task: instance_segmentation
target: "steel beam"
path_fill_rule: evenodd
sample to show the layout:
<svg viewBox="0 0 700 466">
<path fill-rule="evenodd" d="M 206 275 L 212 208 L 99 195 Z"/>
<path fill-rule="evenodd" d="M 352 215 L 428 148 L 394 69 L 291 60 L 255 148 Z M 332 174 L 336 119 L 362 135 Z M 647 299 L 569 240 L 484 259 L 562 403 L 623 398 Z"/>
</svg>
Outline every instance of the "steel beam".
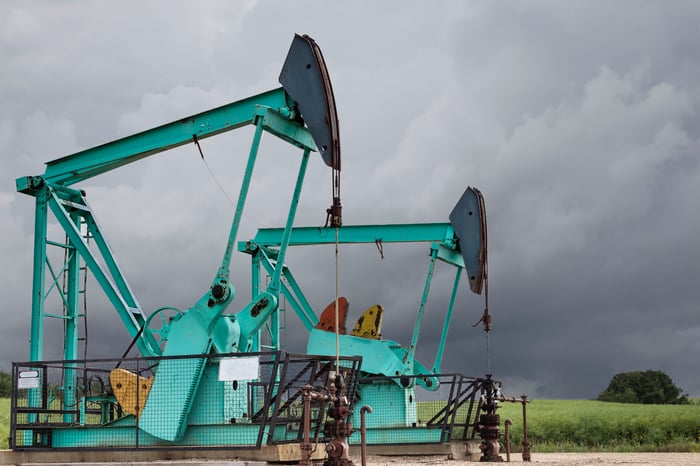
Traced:
<svg viewBox="0 0 700 466">
<path fill-rule="evenodd" d="M 395 224 L 373 225 L 346 225 L 338 229 L 338 242 L 343 244 L 354 243 L 372 243 L 376 242 L 389 243 L 426 242 L 437 241 L 450 246 L 455 244 L 454 231 L 450 223 L 425 223 L 423 224 Z M 336 240 L 335 233 L 335 228 L 313 227 L 297 227 L 292 230 L 289 246 L 328 244 L 334 244 Z M 263 228 L 258 231 L 252 242 L 260 246 L 271 247 L 281 246 L 284 228 Z M 238 250 L 245 253 L 248 249 L 247 242 L 239 242 Z"/>
<path fill-rule="evenodd" d="M 41 177 L 48 182 L 68 186 L 158 153 L 193 142 L 193 136 L 202 139 L 239 128 L 246 125 L 253 124 L 261 109 L 267 107 L 289 115 L 294 103 L 282 88 L 278 88 L 157 127 L 123 138 L 47 162 L 45 172 Z M 301 147 L 307 147 L 312 140 L 308 131 L 300 125 L 293 131 L 279 127 L 280 114 L 269 117 L 273 133 Z M 33 194 L 34 190 L 28 177 L 17 178 L 17 190 L 26 194 Z"/>
</svg>

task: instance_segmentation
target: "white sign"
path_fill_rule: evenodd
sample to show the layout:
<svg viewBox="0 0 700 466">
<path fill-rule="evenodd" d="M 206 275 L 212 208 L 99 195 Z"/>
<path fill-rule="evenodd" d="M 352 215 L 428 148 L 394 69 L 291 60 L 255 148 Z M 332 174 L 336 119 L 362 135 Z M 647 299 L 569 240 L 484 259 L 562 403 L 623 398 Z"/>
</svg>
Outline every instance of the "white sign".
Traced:
<svg viewBox="0 0 700 466">
<path fill-rule="evenodd" d="M 38 371 L 21 371 L 18 376 L 18 381 L 17 385 L 18 389 L 26 389 L 39 388 L 39 375 Z"/>
<path fill-rule="evenodd" d="M 222 359 L 219 364 L 219 368 L 218 381 L 247 380 L 258 378 L 259 362 L 259 357 L 235 357 Z"/>
</svg>

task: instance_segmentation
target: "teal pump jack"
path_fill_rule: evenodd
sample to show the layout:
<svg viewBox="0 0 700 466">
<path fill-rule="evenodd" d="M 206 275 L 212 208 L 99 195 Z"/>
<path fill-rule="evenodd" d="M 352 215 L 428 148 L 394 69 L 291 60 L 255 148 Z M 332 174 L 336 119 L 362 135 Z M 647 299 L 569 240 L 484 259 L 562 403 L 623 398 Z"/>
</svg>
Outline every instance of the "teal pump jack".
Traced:
<svg viewBox="0 0 700 466">
<path fill-rule="evenodd" d="M 130 136 L 48 162 L 44 174 L 17 178 L 17 191 L 36 197 L 30 361 L 43 361 L 44 318 L 52 316 L 46 312 L 46 299 L 50 292 L 58 293 L 64 308 L 62 317 L 66 322 L 64 341 L 64 359 L 76 360 L 78 352 L 78 262 L 82 260 L 106 295 L 143 356 L 167 356 L 233 352 L 250 350 L 255 334 L 278 306 L 281 273 L 275 274 L 267 287 L 236 313 L 224 314 L 235 297 L 235 290 L 229 279 L 231 257 L 248 193 L 263 132 L 268 132 L 302 150 L 302 158 L 285 227 L 287 243 L 292 228 L 310 154 L 313 150 L 320 153 L 325 163 L 332 168 L 334 186 L 332 210 L 336 216 L 336 225 L 340 225 L 340 196 L 339 192 L 340 150 L 338 123 L 333 93 L 324 59 L 317 44 L 308 36 L 295 35 L 279 78 L 282 87 L 191 116 Z M 157 314 L 171 308 L 161 308 L 147 317 L 114 257 L 83 191 L 72 185 L 153 155 L 248 125 L 255 125 L 255 131 L 223 258 L 210 287 L 188 310 L 178 311 L 165 332 L 153 332 L 147 326 Z M 169 441 L 177 441 L 185 433 L 187 416 L 203 372 L 201 359 L 192 359 L 191 367 L 175 366 L 166 359 L 159 364 L 147 402 L 141 415 L 139 427 L 153 436 Z M 48 258 L 47 246 L 57 246 L 66 250 L 69 258 L 64 268 L 57 273 Z M 47 225 L 50 211 L 67 235 L 65 244 L 47 239 Z M 69 374 L 64 383 L 64 397 L 75 396 L 76 374 Z M 39 399 L 35 388 L 29 394 L 30 407 Z M 58 286 L 63 273 L 68 273 L 67 287 Z M 162 402 L 167 391 L 169 398 L 166 410 Z M 283 258 L 287 246 L 286 242 L 279 250 Z M 88 245 L 88 237 L 94 240 L 94 247 Z M 52 280 L 47 280 L 47 269 Z"/>
<path fill-rule="evenodd" d="M 430 243 L 430 260 L 410 343 L 405 346 L 393 341 L 341 333 L 338 337 L 340 355 L 361 355 L 363 359 L 362 369 L 364 373 L 389 377 L 409 376 L 407 384 L 417 383 L 428 390 L 438 390 L 439 384 L 435 374 L 439 374 L 449 327 L 462 272 L 466 270 L 471 290 L 480 295 L 486 278 L 486 217 L 483 197 L 478 189 L 468 187 L 451 213 L 449 223 L 360 225 L 344 225 L 338 232 L 338 243 L 343 244 L 380 244 L 425 242 Z M 258 275 L 261 266 L 270 274 L 283 274 L 282 291 L 287 301 L 309 333 L 307 354 L 334 355 L 336 334 L 318 328 L 319 319 L 314 312 L 290 268 L 279 256 L 283 245 L 294 246 L 320 245 L 334 243 L 335 235 L 331 228 L 295 227 L 287 240 L 288 230 L 277 228 L 260 229 L 252 240 L 238 243 L 238 250 L 251 255 L 254 276 Z M 435 359 L 431 367 L 425 367 L 415 356 L 435 266 L 438 261 L 455 267 L 455 276 Z M 273 341 L 279 341 L 278 329 L 273 327 L 271 331 Z"/>
<path fill-rule="evenodd" d="M 132 338 L 132 343 L 144 357 L 164 357 L 153 370 L 154 378 L 136 426 L 157 441 L 182 445 L 188 429 L 188 415 L 202 431 L 221 429 L 221 425 L 195 408 L 197 396 L 211 395 L 211 371 L 197 355 L 257 352 L 260 346 L 259 335 L 266 323 L 271 327 L 271 349 L 280 349 L 279 318 L 280 299 L 283 295 L 309 333 L 307 354 L 335 356 L 335 334 L 317 328 L 319 320 L 285 259 L 289 246 L 322 244 L 430 242 L 430 261 L 411 341 L 405 346 L 394 341 L 339 334 L 339 356 L 363 356 L 362 370 L 365 374 L 391 377 L 395 381 L 378 385 L 361 384 L 362 399 L 373 404 L 376 413 L 403 408 L 400 428 L 416 427 L 415 385 L 436 391 L 450 321 L 460 280 L 465 274 L 472 291 L 480 294 L 486 278 L 486 223 L 483 199 L 479 191 L 469 187 L 450 214 L 449 223 L 386 225 L 342 225 L 340 194 L 340 147 L 337 113 L 325 63 L 316 43 L 309 36 L 295 36 L 279 77 L 281 87 L 48 162 L 44 174 L 17 178 L 17 191 L 36 197 L 30 361 L 44 361 L 44 319 L 59 316 L 65 323 L 63 359 L 68 362 L 61 392 L 67 405 L 81 395 L 77 386 L 79 342 L 78 331 L 81 261 L 92 274 Z M 165 306 L 146 315 L 110 248 L 84 191 L 74 185 L 144 158 L 249 125 L 256 127 L 222 259 L 208 289 L 186 311 Z M 284 228 L 260 229 L 254 239 L 238 243 L 238 251 L 251 255 L 252 299 L 233 312 L 226 312 L 237 296 L 229 274 L 234 248 L 264 133 L 270 133 L 301 150 L 301 159 Z M 435 360 L 430 368 L 416 359 L 416 352 L 435 264 L 446 263 L 457 269 Z M 326 227 L 293 227 L 309 160 L 315 150 L 332 170 L 332 205 L 327 211 Z M 66 234 L 65 242 L 50 241 L 46 234 L 50 213 Z M 61 268 L 52 264 L 46 250 L 55 246 L 67 252 Z M 47 298 L 57 294 L 64 313 L 51 314 Z M 419 443 L 440 434 L 434 429 L 424 434 L 413 428 L 412 438 Z M 377 421 L 375 443 L 382 443 L 381 433 L 396 426 Z M 40 392 L 29 388 L 29 407 L 38 407 Z M 78 429 L 70 446 L 79 446 L 87 431 Z M 261 267 L 271 276 L 266 287 L 259 282 Z M 65 423 L 75 423 L 75 414 L 64 414 Z M 161 319 L 161 329 L 152 328 Z M 233 427 L 245 427 L 242 421 Z"/>
</svg>

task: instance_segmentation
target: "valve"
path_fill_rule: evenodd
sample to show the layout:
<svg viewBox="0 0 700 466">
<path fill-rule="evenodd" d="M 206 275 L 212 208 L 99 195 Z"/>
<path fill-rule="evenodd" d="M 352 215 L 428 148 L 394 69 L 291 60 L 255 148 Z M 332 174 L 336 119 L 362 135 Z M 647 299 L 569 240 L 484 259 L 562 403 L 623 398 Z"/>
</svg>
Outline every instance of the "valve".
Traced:
<svg viewBox="0 0 700 466">
<path fill-rule="evenodd" d="M 492 374 L 486 374 L 486 378 L 483 382 L 481 389 L 483 400 L 483 404 L 484 414 L 481 414 L 478 423 L 478 429 L 481 440 L 480 448 L 482 452 L 480 462 L 502 462 L 503 458 L 499 455 L 500 451 L 500 445 L 499 441 L 500 437 L 500 417 L 496 412 L 498 405 L 497 403 L 498 389 L 492 378 Z"/>
</svg>

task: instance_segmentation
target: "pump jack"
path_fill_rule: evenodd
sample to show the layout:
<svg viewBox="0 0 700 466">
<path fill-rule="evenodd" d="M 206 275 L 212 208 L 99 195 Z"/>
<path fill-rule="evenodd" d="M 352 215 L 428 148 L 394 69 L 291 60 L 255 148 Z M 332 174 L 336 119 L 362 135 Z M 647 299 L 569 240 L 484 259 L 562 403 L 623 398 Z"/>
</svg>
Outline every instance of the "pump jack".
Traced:
<svg viewBox="0 0 700 466">
<path fill-rule="evenodd" d="M 59 291 L 65 310 L 64 358 L 66 370 L 62 390 L 63 401 L 79 399 L 77 337 L 79 263 L 82 259 L 117 312 L 143 358 L 158 358 L 149 380 L 119 368 L 111 373 L 112 386 L 120 408 L 145 435 L 140 441 L 146 445 L 191 445 L 192 438 L 186 438 L 191 413 L 197 410 L 197 400 L 205 399 L 214 385 L 214 371 L 220 361 L 197 356 L 241 354 L 257 354 L 257 333 L 279 310 L 281 293 L 287 298 L 309 332 L 308 355 L 343 357 L 343 369 L 352 379 L 357 368 L 352 359 L 362 356 L 362 370 L 365 375 L 395 377 L 391 382 L 365 383 L 359 390 L 364 402 L 389 394 L 389 406 L 402 406 L 399 423 L 376 421 L 375 428 L 416 426 L 414 391 L 416 384 L 428 390 L 438 390 L 440 365 L 462 269 L 467 271 L 471 291 L 480 294 L 485 278 L 486 224 L 483 198 L 476 188 L 468 188 L 450 215 L 450 223 L 430 224 L 343 226 L 340 193 L 340 146 L 337 111 L 325 61 L 316 43 L 308 36 L 295 35 L 279 78 L 282 87 L 48 162 L 44 174 L 17 178 L 17 190 L 36 198 L 30 364 L 43 362 L 43 323 L 46 297 L 59 280 L 48 259 L 47 246 L 56 244 L 46 238 L 49 210 L 66 233 L 68 257 L 61 273 L 68 275 L 68 291 Z M 84 191 L 71 186 L 138 160 L 248 125 L 256 126 L 223 258 L 209 289 L 187 310 L 163 307 L 146 316 L 110 249 Z M 337 243 L 431 242 L 429 270 L 411 342 L 408 347 L 381 338 L 382 306 L 368 308 L 348 335 L 345 329 L 347 301 L 340 297 L 330 308 L 341 317 L 329 320 L 327 311 L 317 318 L 284 260 L 289 245 L 327 244 L 335 236 Z M 272 134 L 303 151 L 285 228 L 260 230 L 253 240 L 238 243 L 239 251 L 252 255 L 254 277 L 262 266 L 271 277 L 264 290 L 254 278 L 252 300 L 237 312 L 225 313 L 236 293 L 228 278 L 232 255 L 263 132 Z M 456 267 L 456 275 L 438 352 L 430 370 L 414 357 L 434 267 L 437 260 Z M 317 151 L 332 170 L 333 193 L 325 227 L 293 228 L 294 219 L 311 151 Z M 84 433 L 55 428 L 44 442 L 51 448 L 86 446 Z M 37 421 L 42 394 L 39 388 L 29 388 L 27 432 Z M 219 430 L 218 422 L 197 411 L 197 422 Z M 150 325 L 167 312 L 175 312 L 158 331 Z M 339 355 L 333 349 L 332 336 L 339 329 Z M 407 436 L 403 442 L 434 441 L 425 437 Z M 107 428 L 103 441 L 120 446 Z M 69 413 L 65 418 L 72 425 L 85 419 Z M 83 227 L 94 240 L 94 247 L 88 246 Z M 206 431 L 193 441 L 207 444 Z M 382 443 L 381 431 L 372 441 Z M 47 281 L 46 270 L 50 271 L 54 282 Z M 339 377 L 334 371 L 324 377 Z M 229 436 L 226 441 L 235 442 L 236 436 Z"/>
<path fill-rule="evenodd" d="M 223 314 L 235 297 L 235 289 L 229 281 L 229 267 L 263 131 L 268 132 L 302 150 L 301 162 L 287 220 L 285 239 L 279 253 L 284 257 L 311 151 L 318 151 L 337 179 L 340 168 L 340 150 L 338 122 L 332 89 L 323 57 L 318 46 L 309 36 L 295 35 L 280 76 L 282 87 L 115 141 L 48 162 L 44 175 L 18 178 L 17 191 L 36 197 L 35 250 L 30 361 L 42 361 L 43 318 L 44 310 L 48 209 L 52 212 L 67 234 L 71 257 L 69 274 L 73 274 L 79 257 L 83 259 L 116 310 L 142 355 L 167 357 L 216 353 L 249 352 L 254 334 L 278 307 L 280 273 L 273 276 L 267 288 L 259 292 L 240 312 Z M 83 191 L 72 188 L 73 184 L 170 149 L 242 127 L 254 124 L 255 132 L 223 259 L 209 289 L 188 309 L 178 313 L 169 325 L 168 338 L 162 348 L 148 325 L 153 315 L 147 318 L 111 251 Z M 164 358 L 160 363 L 139 419 L 139 428 L 160 439 L 174 442 L 182 438 L 186 427 L 186 419 L 204 371 L 204 359 L 191 359 L 187 364 Z M 67 360 L 77 359 L 76 331 L 66 338 L 64 355 Z M 99 251 L 99 257 L 89 248 L 80 228 L 81 221 L 85 224 Z M 77 317 L 76 288 L 68 292 L 68 315 Z M 340 221 L 340 192 L 334 192 L 332 209 L 336 224 Z M 65 396 L 72 397 L 74 388 L 69 388 Z M 76 387 L 73 380 L 66 387 Z"/>
</svg>

